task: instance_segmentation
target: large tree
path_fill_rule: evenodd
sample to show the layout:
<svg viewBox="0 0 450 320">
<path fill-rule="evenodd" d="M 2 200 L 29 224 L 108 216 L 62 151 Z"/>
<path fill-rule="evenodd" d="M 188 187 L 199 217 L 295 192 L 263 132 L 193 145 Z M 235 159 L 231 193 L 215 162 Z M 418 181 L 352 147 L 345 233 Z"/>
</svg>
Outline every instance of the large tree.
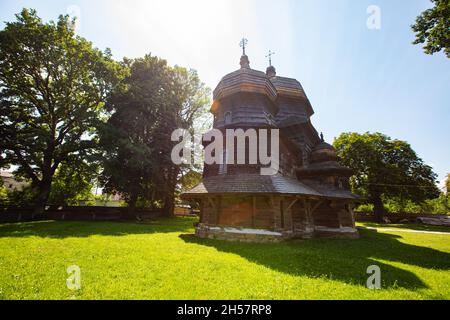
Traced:
<svg viewBox="0 0 450 320">
<path fill-rule="evenodd" d="M 433 172 L 431 167 L 425 164 L 417 155 L 408 143 L 400 140 L 393 140 L 387 136 L 380 133 L 367 133 L 363 134 L 353 133 L 344 133 L 334 141 L 334 145 L 343 164 L 353 169 L 355 173 L 351 180 L 354 191 L 366 197 L 374 206 L 374 212 L 380 222 L 384 214 L 383 197 L 397 197 L 419 203 L 425 200 L 439 197 L 439 190 L 436 185 L 437 175 Z"/>
<path fill-rule="evenodd" d="M 120 193 L 129 204 L 129 216 L 134 216 L 134 209 L 139 200 L 143 203 L 157 204 L 162 207 L 167 215 L 173 214 L 176 187 L 180 176 L 183 171 L 183 166 L 173 164 L 171 160 L 171 151 L 174 144 L 171 140 L 172 131 L 179 128 L 191 129 L 195 121 L 204 113 L 209 102 L 209 91 L 199 79 L 196 72 L 179 67 L 169 67 L 166 61 L 154 56 L 147 55 L 143 58 L 124 61 L 124 65 L 128 66 L 130 73 L 124 80 L 124 86 L 117 90 L 109 100 L 108 107 L 112 114 L 109 120 L 103 129 L 101 143 L 104 149 L 103 163 L 104 169 L 101 178 L 107 192 L 112 193 Z"/>
<path fill-rule="evenodd" d="M 198 133 L 209 127 L 210 123 L 208 120 L 208 109 L 210 106 L 210 90 L 200 79 L 195 70 L 188 70 L 182 67 L 176 66 L 171 70 L 174 77 L 175 91 L 170 104 L 166 110 L 166 116 L 172 117 L 171 125 L 167 126 L 162 123 L 158 131 L 160 135 L 159 152 L 156 154 L 158 159 L 156 169 L 156 180 L 159 186 L 164 186 L 163 191 L 163 207 L 166 215 L 173 215 L 176 195 L 181 189 L 185 187 L 188 180 L 185 176 L 192 176 L 202 168 L 197 164 L 184 164 L 178 165 L 173 163 L 171 157 L 171 152 L 175 142 L 171 142 L 171 136 L 173 131 L 180 128 L 188 130 L 191 134 Z"/>
<path fill-rule="evenodd" d="M 96 144 L 94 130 L 105 100 L 119 79 L 119 67 L 112 59 L 109 50 L 102 52 L 94 48 L 91 43 L 74 34 L 74 21 L 67 16 L 60 16 L 56 22 L 44 23 L 37 15 L 35 10 L 24 10 L 16 16 L 17 21 L 7 23 L 0 35 L 0 167 L 12 165 L 17 166 L 17 174 L 29 180 L 35 193 L 33 202 L 37 212 L 42 212 L 51 190 L 53 177 L 59 165 L 63 162 L 70 166 L 70 161 L 82 159 Z"/>
<path fill-rule="evenodd" d="M 430 54 L 442 51 L 443 50 L 450 59 L 450 0 L 431 0 L 435 5 L 431 8 L 426 10 L 416 18 L 416 23 L 412 26 L 412 30 L 416 33 L 416 38 L 413 44 L 425 44 L 424 49 L 425 53 Z"/>
</svg>

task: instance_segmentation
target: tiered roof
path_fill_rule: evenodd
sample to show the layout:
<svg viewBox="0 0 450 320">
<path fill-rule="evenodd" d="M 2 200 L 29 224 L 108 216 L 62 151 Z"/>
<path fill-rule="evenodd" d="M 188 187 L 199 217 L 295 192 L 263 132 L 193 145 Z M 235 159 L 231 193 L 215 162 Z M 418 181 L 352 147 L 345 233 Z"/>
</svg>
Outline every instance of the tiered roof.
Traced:
<svg viewBox="0 0 450 320">
<path fill-rule="evenodd" d="M 231 95 L 242 92 L 259 93 L 267 96 L 270 100 L 274 101 L 278 98 L 284 97 L 287 98 L 301 100 L 305 102 L 306 108 L 305 121 L 315 113 L 309 101 L 301 84 L 296 79 L 276 76 L 275 67 L 270 67 L 266 73 L 256 70 L 251 69 L 248 61 L 248 57 L 244 56 L 241 59 L 241 68 L 223 77 L 214 91 L 213 96 L 214 102 L 212 112 L 216 110 L 217 101 Z"/>
<path fill-rule="evenodd" d="M 271 65 L 265 73 L 250 68 L 248 57 L 244 54 L 241 58 L 241 68 L 223 77 L 214 91 L 214 101 L 211 112 L 217 112 L 222 100 L 238 93 L 251 93 L 264 95 L 271 101 L 274 107 L 283 109 L 276 119 L 276 124 L 289 137 L 289 141 L 296 146 L 303 143 L 302 139 L 306 137 L 316 146 L 311 153 L 311 163 L 306 167 L 300 168 L 297 172 L 299 177 L 305 176 L 305 180 L 299 180 L 278 174 L 273 176 L 266 176 L 255 174 L 241 174 L 237 175 L 229 174 L 205 177 L 202 183 L 183 195 L 185 197 L 191 197 L 195 198 L 210 195 L 229 194 L 240 195 L 261 194 L 294 195 L 306 195 L 312 197 L 335 199 L 358 199 L 358 197 L 347 190 L 334 188 L 309 178 L 318 175 L 337 173 L 345 177 L 351 175 L 351 170 L 338 164 L 336 153 L 332 146 L 321 141 L 316 130 L 310 122 L 310 118 L 314 112 L 302 86 L 296 79 L 276 76 L 276 69 Z"/>
</svg>

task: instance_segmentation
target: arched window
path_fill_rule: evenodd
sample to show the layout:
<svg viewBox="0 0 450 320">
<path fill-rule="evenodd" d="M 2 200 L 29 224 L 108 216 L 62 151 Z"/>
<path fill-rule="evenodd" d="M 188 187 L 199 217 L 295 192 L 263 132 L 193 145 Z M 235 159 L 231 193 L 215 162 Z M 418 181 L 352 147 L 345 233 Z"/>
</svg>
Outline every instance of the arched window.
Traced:
<svg viewBox="0 0 450 320">
<path fill-rule="evenodd" d="M 232 112 L 228 111 L 230 112 L 226 112 L 224 116 L 224 121 L 225 125 L 228 125 L 232 123 Z"/>
</svg>

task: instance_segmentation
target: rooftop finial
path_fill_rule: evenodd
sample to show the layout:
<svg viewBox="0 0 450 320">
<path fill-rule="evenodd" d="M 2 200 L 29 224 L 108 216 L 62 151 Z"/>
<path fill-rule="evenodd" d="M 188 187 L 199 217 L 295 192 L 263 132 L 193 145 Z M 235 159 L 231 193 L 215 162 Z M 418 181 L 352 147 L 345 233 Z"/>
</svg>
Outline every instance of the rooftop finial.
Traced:
<svg viewBox="0 0 450 320">
<path fill-rule="evenodd" d="M 324 136 L 322 132 L 321 131 L 320 137 L 322 142 L 326 141 L 324 140 Z"/>
<path fill-rule="evenodd" d="M 239 44 L 240 46 L 243 50 L 243 56 L 245 56 L 246 55 L 245 50 L 246 45 L 248 44 L 248 40 L 244 37 L 243 37 Z"/>
<path fill-rule="evenodd" d="M 243 37 L 239 44 L 241 48 L 242 46 L 243 51 L 243 55 L 241 57 L 240 62 L 241 68 L 245 69 L 249 69 L 250 67 L 250 63 L 247 55 L 246 54 L 245 49 L 248 42 L 248 41 L 245 37 Z"/>
<path fill-rule="evenodd" d="M 272 52 L 270 49 L 268 55 L 266 55 L 266 59 L 268 56 L 269 60 L 269 66 L 272 66 L 272 56 L 275 55 L 275 52 Z"/>
</svg>

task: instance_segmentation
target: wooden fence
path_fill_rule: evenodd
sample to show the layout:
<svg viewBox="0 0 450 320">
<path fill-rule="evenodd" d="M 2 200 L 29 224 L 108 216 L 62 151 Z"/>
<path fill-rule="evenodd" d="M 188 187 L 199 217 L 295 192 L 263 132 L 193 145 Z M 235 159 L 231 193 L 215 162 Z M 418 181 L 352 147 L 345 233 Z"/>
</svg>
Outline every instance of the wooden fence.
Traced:
<svg viewBox="0 0 450 320">
<path fill-rule="evenodd" d="M 7 223 L 33 221 L 50 220 L 85 221 L 118 221 L 123 219 L 129 209 L 125 207 L 101 207 L 97 206 L 91 207 L 48 207 L 45 213 L 41 214 L 33 214 L 33 208 L 6 206 L 0 206 L 0 223 Z M 432 218 L 439 217 L 438 215 L 424 214 L 412 214 L 401 213 L 397 214 L 391 214 L 385 215 L 391 223 L 405 223 L 403 222 L 415 223 L 419 217 L 428 217 Z M 162 210 L 158 209 L 144 209 L 136 208 L 136 214 L 145 219 L 157 218 L 162 216 Z M 356 222 L 375 222 L 375 217 L 373 213 L 355 213 Z M 198 212 L 187 211 L 185 212 L 175 212 L 181 215 L 187 215 L 198 214 Z"/>
<path fill-rule="evenodd" d="M 6 206 L 0 207 L 0 223 L 7 223 L 33 221 L 52 220 L 83 221 L 115 221 L 122 220 L 126 215 L 128 208 L 124 207 L 51 207 L 47 208 L 46 212 L 42 214 L 34 214 L 32 208 Z M 162 210 L 156 209 L 141 209 L 137 208 L 135 211 L 137 215 L 145 219 L 155 218 L 162 216 Z"/>
</svg>

